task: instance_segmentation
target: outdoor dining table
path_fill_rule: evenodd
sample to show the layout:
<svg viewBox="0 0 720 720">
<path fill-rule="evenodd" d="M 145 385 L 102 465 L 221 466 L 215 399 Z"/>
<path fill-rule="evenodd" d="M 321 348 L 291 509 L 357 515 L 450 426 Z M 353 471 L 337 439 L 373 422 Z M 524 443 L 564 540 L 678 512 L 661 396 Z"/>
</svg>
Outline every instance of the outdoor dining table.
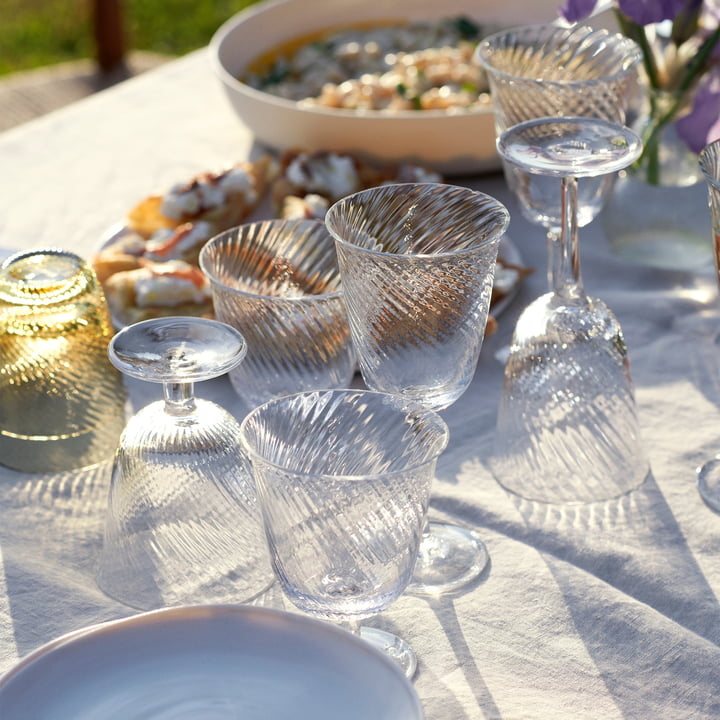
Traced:
<svg viewBox="0 0 720 720">
<path fill-rule="evenodd" d="M 521 309 L 547 288 L 544 232 L 523 219 L 500 171 L 448 180 L 486 192 L 506 204 L 512 214 L 509 235 L 526 265 L 535 269 L 498 320 L 498 330 L 486 340 L 471 388 L 443 414 L 450 428 L 450 444 L 439 460 L 429 516 L 475 528 L 489 549 L 491 562 L 477 581 L 453 594 L 433 596 L 405 595 L 372 622 L 400 633 L 415 649 L 420 664 L 414 682 L 429 720 L 493 719 L 506 720 L 601 718 L 605 720 L 720 718 L 720 516 L 704 505 L 695 488 L 695 467 L 720 449 L 720 312 L 714 268 L 694 273 L 631 265 L 610 251 L 600 220 L 581 230 L 582 274 L 589 294 L 603 299 L 615 312 L 625 333 L 650 474 L 642 487 L 616 500 L 588 505 L 550 505 L 521 500 L 507 493 L 495 480 L 488 466 L 503 375 L 502 355 Z M 55 245 L 90 257 L 130 207 L 148 193 L 194 174 L 265 153 L 233 112 L 212 72 L 205 48 L 58 111 L 0 135 L 0 246 L 4 252 Z M 105 596 L 96 586 L 94 568 L 101 543 L 110 463 L 83 470 L 36 475 L 0 468 L 0 674 L 43 644 L 79 628 L 135 613 Z M 240 417 L 246 411 L 224 378 L 199 385 L 197 393 L 215 400 Z M 160 396 L 158 387 L 129 385 L 134 408 Z M 257 603 L 288 609 L 276 587 Z"/>
</svg>

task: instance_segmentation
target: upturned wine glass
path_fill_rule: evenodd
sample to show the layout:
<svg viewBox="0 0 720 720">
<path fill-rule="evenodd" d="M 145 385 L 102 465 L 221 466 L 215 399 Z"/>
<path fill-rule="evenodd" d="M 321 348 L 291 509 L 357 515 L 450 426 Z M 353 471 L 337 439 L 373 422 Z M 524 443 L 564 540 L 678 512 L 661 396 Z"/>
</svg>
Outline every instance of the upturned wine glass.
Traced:
<svg viewBox="0 0 720 720">
<path fill-rule="evenodd" d="M 587 296 L 581 279 L 578 240 L 578 178 L 600 176 L 628 166 L 639 156 L 643 145 L 630 129 L 600 119 L 563 117 L 529 120 L 505 130 L 498 140 L 498 151 L 515 173 L 520 201 L 541 211 L 546 199 L 527 191 L 537 176 L 554 180 L 561 209 L 560 257 L 552 290 L 531 303 L 521 314 L 513 335 L 498 413 L 492 469 L 499 482 L 510 491 L 528 499 L 547 502 L 589 502 L 605 500 L 621 495 L 643 483 L 649 467 L 643 450 L 625 343 L 619 323 L 604 302 Z"/>
<path fill-rule="evenodd" d="M 194 396 L 194 383 L 221 376 L 242 361 L 247 348 L 241 333 L 218 321 L 189 317 L 172 317 L 150 320 L 126 327 L 111 340 L 108 352 L 111 361 L 124 375 L 163 385 L 164 399 L 147 404 L 130 419 L 120 439 L 113 466 L 103 544 L 97 574 L 100 588 L 114 598 L 143 611 L 169 605 L 211 602 L 241 602 L 262 593 L 273 581 L 254 485 L 239 437 L 239 422 L 221 406 Z"/>
<path fill-rule="evenodd" d="M 362 376 L 369 389 L 394 393 L 437 411 L 446 408 L 457 400 L 471 383 L 482 344 L 489 308 L 499 242 L 510 220 L 506 208 L 494 198 L 462 187 L 428 183 L 381 186 L 350 195 L 331 206 L 326 216 L 326 225 L 335 239 L 349 325 Z M 409 590 L 414 592 L 437 593 L 462 587 L 480 574 L 489 559 L 486 548 L 475 531 L 452 524 L 428 523 Z"/>
<path fill-rule="evenodd" d="M 570 116 L 599 118 L 632 127 L 643 111 L 640 69 L 642 54 L 638 45 L 623 35 L 587 26 L 562 27 L 553 23 L 510 28 L 486 37 L 477 47 L 474 57 L 487 74 L 492 97 L 497 138 L 509 127 L 532 118 Z M 548 280 L 550 288 L 554 285 L 554 273 L 561 270 L 564 248 L 560 247 L 561 207 L 556 179 L 537 176 L 527 185 L 525 176 L 503 162 L 507 184 L 517 194 L 533 194 L 532 202 L 521 202 L 521 211 L 528 220 L 545 228 L 549 255 Z M 601 210 L 615 181 L 616 174 L 608 173 L 578 179 L 577 221 L 580 227 L 589 224 Z"/>
<path fill-rule="evenodd" d="M 502 158 L 508 186 L 519 198 L 521 211 L 529 221 L 546 229 L 549 293 L 528 307 L 518 322 L 505 371 L 505 382 L 498 415 L 493 471 L 501 484 L 532 499 L 553 502 L 585 502 L 612 496 L 637 483 L 637 476 L 645 474 L 637 428 L 624 341 L 616 319 L 602 310 L 603 320 L 592 320 L 590 327 L 599 328 L 605 321 L 605 347 L 615 346 L 613 354 L 598 356 L 623 365 L 627 380 L 617 376 L 626 393 L 629 436 L 594 436 L 593 425 L 609 430 L 604 399 L 609 394 L 580 366 L 573 377 L 569 352 L 566 368 L 560 362 L 556 373 L 551 373 L 552 361 L 559 362 L 568 340 L 564 327 L 575 327 L 570 333 L 574 349 L 582 321 L 572 322 L 571 307 L 588 303 L 581 282 L 576 228 L 589 224 L 602 208 L 616 179 L 616 172 L 597 168 L 591 172 L 582 171 L 567 181 L 560 179 L 566 171 L 533 171 Z M 640 46 L 623 35 L 586 26 L 563 27 L 550 24 L 511 28 L 487 37 L 476 49 L 476 60 L 486 69 L 493 101 L 497 137 L 517 124 L 541 117 L 591 117 L 629 128 L 639 121 L 643 110 Z M 631 477 L 607 478 L 603 458 L 614 454 L 618 445 L 632 447 L 638 467 L 625 468 Z M 574 392 L 581 378 L 589 383 L 580 396 L 586 406 L 582 413 L 597 412 L 597 421 L 574 426 Z M 572 228 L 562 227 L 567 215 L 570 187 L 573 199 Z M 534 346 L 538 353 L 536 366 L 524 359 L 526 350 Z M 521 415 L 530 408 L 544 415 Z M 612 386 L 609 395 L 620 391 Z M 601 308 L 594 299 L 591 307 Z"/>
<path fill-rule="evenodd" d="M 708 196 L 711 219 L 713 246 L 715 254 L 716 270 L 720 281 L 720 139 L 707 145 L 699 154 L 699 164 L 707 185 Z M 697 469 L 697 484 L 699 493 L 708 506 L 720 513 L 720 453 Z"/>
<path fill-rule="evenodd" d="M 361 620 L 383 611 L 403 592 L 411 578 L 424 524 L 436 460 L 447 444 L 448 430 L 438 414 L 389 394 L 350 389 L 305 392 L 272 400 L 252 411 L 241 424 L 241 437 L 250 457 L 258 491 L 273 567 L 288 599 L 301 610 L 320 618 L 340 623 L 394 658 L 410 678 L 415 672 L 416 658 L 408 643 L 391 633 L 359 625 Z"/>
</svg>

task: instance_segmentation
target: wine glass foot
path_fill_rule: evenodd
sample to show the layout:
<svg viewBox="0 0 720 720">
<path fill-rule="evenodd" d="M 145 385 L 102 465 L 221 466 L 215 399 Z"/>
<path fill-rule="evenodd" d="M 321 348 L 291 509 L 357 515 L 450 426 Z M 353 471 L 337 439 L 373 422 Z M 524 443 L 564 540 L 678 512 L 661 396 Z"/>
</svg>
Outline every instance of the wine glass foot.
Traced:
<svg viewBox="0 0 720 720">
<path fill-rule="evenodd" d="M 397 663 L 407 678 L 410 679 L 414 676 L 417 668 L 417 659 L 415 653 L 407 642 L 401 638 L 389 632 L 369 627 L 361 626 L 359 633 L 360 637 L 371 645 L 385 654 Z"/>
<path fill-rule="evenodd" d="M 714 458 L 701 466 L 697 470 L 697 487 L 700 495 L 706 504 L 716 512 L 720 512 L 720 454 Z"/>
<path fill-rule="evenodd" d="M 459 589 L 478 577 L 487 565 L 489 558 L 488 550 L 475 531 L 453 525 L 438 523 L 429 523 L 429 531 L 423 538 L 414 570 L 413 578 L 407 589 L 410 594 L 439 594 Z"/>
</svg>

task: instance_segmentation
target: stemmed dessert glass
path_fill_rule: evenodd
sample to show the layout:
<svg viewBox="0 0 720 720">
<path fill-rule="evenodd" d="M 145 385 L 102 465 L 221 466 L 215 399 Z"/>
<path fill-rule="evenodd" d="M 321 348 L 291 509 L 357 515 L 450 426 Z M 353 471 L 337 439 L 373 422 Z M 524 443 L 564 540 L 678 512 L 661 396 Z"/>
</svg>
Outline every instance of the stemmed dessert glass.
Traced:
<svg viewBox="0 0 720 720">
<path fill-rule="evenodd" d="M 720 139 L 707 145 L 699 154 L 699 164 L 707 185 L 709 203 L 712 227 L 713 243 L 718 278 L 720 281 Z M 708 506 L 720 513 L 720 453 L 697 469 L 697 484 L 699 493 Z"/>
<path fill-rule="evenodd" d="M 363 379 L 370 389 L 393 393 L 438 411 L 448 407 L 460 397 L 472 380 L 482 343 L 490 302 L 498 245 L 510 219 L 506 207 L 487 195 L 457 186 L 427 183 L 380 186 L 348 196 L 330 207 L 325 223 L 335 239 L 348 320 Z M 449 524 L 428 523 L 409 590 L 413 592 L 437 593 L 462 587 L 480 574 L 488 561 L 487 550 L 475 531 Z"/>
<path fill-rule="evenodd" d="M 545 206 L 553 199 L 532 190 L 537 177 L 554 179 L 561 208 L 560 254 L 552 290 L 531 303 L 520 316 L 513 337 L 498 414 L 494 453 L 491 463 L 496 478 L 507 489 L 527 499 L 549 502 L 593 502 L 617 497 L 640 485 L 649 471 L 643 451 L 625 344 L 617 319 L 602 301 L 586 296 L 581 278 L 578 243 L 578 179 L 616 172 L 635 161 L 643 148 L 638 136 L 627 128 L 601 119 L 561 117 L 530 120 L 505 130 L 498 140 L 498 150 L 514 174 L 521 204 L 531 205 L 538 214 L 546 214 Z"/>
<path fill-rule="evenodd" d="M 147 404 L 130 419 L 120 439 L 113 466 L 103 544 L 97 574 L 98 584 L 106 594 L 142 611 L 168 605 L 213 602 L 242 602 L 262 593 L 273 581 L 254 485 L 239 437 L 239 422 L 221 406 L 194 396 L 194 383 L 221 376 L 242 361 L 247 348 L 241 333 L 217 321 L 190 317 L 172 317 L 150 320 L 126 327 L 111 340 L 108 352 L 112 364 L 128 376 L 163 385 L 164 399 Z"/>
<path fill-rule="evenodd" d="M 389 394 L 349 389 L 343 390 L 308 391 L 272 400 L 250 412 L 241 425 L 241 436 L 252 463 L 274 569 L 287 597 L 300 609 L 317 617 L 340 623 L 392 657 L 410 678 L 416 670 L 416 657 L 407 642 L 387 631 L 359 626 L 361 620 L 381 612 L 400 596 L 411 578 L 424 523 L 436 460 L 447 444 L 448 430 L 438 414 Z"/>
</svg>

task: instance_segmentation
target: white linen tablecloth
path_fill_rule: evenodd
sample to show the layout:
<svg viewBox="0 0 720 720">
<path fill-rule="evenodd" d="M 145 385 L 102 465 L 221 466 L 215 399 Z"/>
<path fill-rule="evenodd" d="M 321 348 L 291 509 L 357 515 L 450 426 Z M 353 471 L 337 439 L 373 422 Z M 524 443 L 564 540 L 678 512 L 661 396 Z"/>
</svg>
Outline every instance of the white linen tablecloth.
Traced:
<svg viewBox="0 0 720 720">
<path fill-rule="evenodd" d="M 580 232 L 585 287 L 615 310 L 625 332 L 652 475 L 640 489 L 614 502 L 571 508 L 516 501 L 494 481 L 487 466 L 503 372 L 494 354 L 507 343 L 521 308 L 546 288 L 543 231 L 524 222 L 500 175 L 457 180 L 496 196 L 512 210 L 510 235 L 528 264 L 537 268 L 487 341 L 472 387 L 445 415 L 451 429 L 451 443 L 439 462 L 430 515 L 477 528 L 489 548 L 492 563 L 477 583 L 463 592 L 433 599 L 404 596 L 374 622 L 400 632 L 415 647 L 420 663 L 415 682 L 429 720 L 699 719 L 720 717 L 720 517 L 705 506 L 695 490 L 694 467 L 720 447 L 720 350 L 713 341 L 719 325 L 716 283 L 710 271 L 704 276 L 629 266 L 609 251 L 599 221 Z M 233 114 L 210 70 L 205 51 L 200 51 L 55 113 L 0 135 L 0 248 L 63 246 L 88 257 L 133 202 L 197 171 L 215 168 L 257 152 L 248 133 Z M 100 543 L 108 480 L 107 466 L 57 475 L 27 475 L 0 468 L 0 673 L 45 642 L 80 627 L 133 613 L 105 597 L 94 584 L 94 565 Z M 242 409 L 223 380 L 199 385 L 197 390 L 241 415 Z M 137 405 L 149 400 L 146 387 L 133 395 Z M 283 605 L 276 590 L 262 602 Z"/>
</svg>

